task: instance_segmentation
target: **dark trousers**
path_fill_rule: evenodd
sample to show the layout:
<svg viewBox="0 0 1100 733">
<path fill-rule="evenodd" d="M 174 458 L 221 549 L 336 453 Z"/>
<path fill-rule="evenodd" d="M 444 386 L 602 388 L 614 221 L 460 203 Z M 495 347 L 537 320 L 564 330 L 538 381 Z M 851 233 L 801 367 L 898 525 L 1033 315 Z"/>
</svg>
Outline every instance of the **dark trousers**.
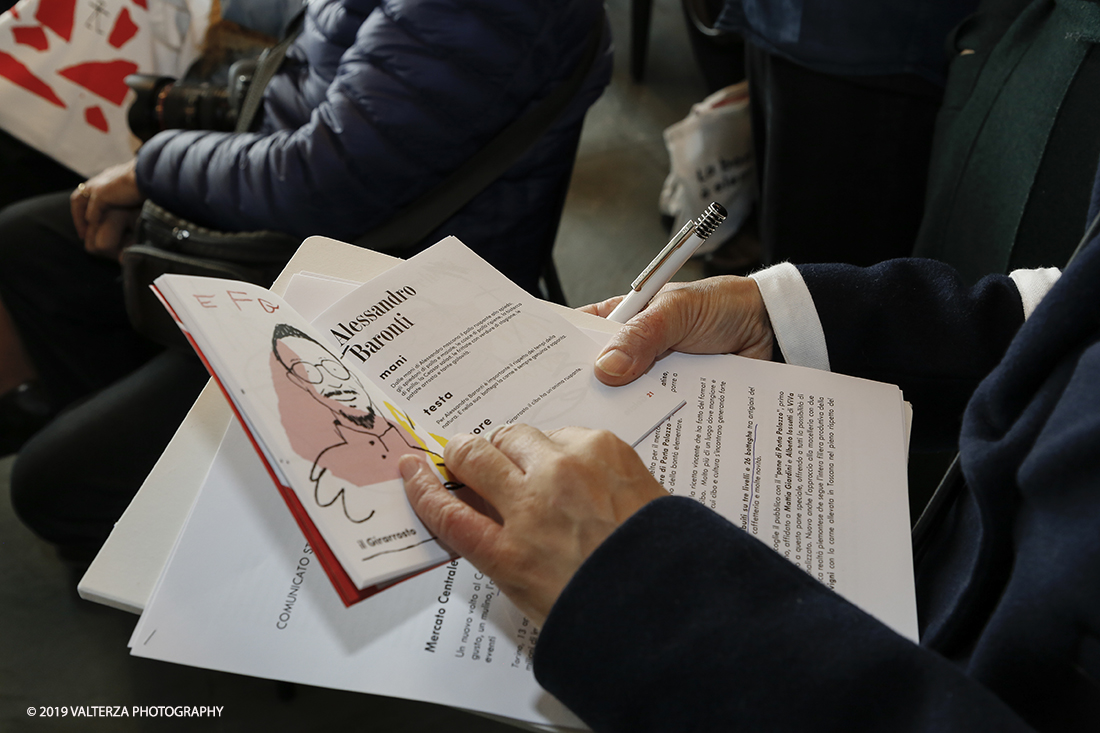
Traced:
<svg viewBox="0 0 1100 733">
<path fill-rule="evenodd" d="M 87 254 L 72 222 L 67 191 L 24 200 L 0 211 L 0 296 L 15 324 L 44 386 L 60 407 L 100 390 L 147 361 L 160 349 L 138 335 L 131 328 L 124 307 L 119 263 Z"/>
<path fill-rule="evenodd" d="M 11 204 L 33 196 L 74 188 L 83 180 L 82 176 L 0 129 L 0 205 L 0 209 Z M 6 0 L 0 0 L 0 12 L 10 5 Z"/>
<path fill-rule="evenodd" d="M 208 379 L 204 367 L 191 352 L 165 350 L 141 337 L 130 328 L 123 304 L 119 264 L 87 255 L 75 233 L 68 207 L 68 192 L 23 201 L 0 212 L 0 297 L 9 311 L 49 396 L 63 411 L 20 449 L 11 478 L 12 503 L 17 514 L 38 536 L 67 548 L 90 550 L 102 543 L 136 492 Z"/>
<path fill-rule="evenodd" d="M 843 77 L 814 72 L 746 43 L 746 68 L 752 102 L 753 130 L 761 197 L 758 212 L 758 226 L 766 264 L 788 260 L 796 263 L 835 262 L 866 265 L 910 254 L 920 225 L 933 130 L 942 92 L 935 85 L 911 76 Z"/>
</svg>

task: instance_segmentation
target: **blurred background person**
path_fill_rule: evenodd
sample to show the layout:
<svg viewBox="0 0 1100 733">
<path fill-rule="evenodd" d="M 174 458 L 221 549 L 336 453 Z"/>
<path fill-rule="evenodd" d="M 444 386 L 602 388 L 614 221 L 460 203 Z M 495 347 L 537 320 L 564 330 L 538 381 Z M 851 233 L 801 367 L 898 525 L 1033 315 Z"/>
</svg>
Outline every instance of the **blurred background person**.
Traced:
<svg viewBox="0 0 1100 733">
<path fill-rule="evenodd" d="M 946 41 L 952 28 L 976 8 L 977 0 L 864 0 L 785 2 L 774 0 L 726 0 L 714 24 L 717 29 L 745 38 L 745 73 L 749 82 L 755 154 L 760 195 L 756 219 L 764 264 L 788 260 L 796 262 L 842 262 L 863 265 L 910 254 L 920 225 L 934 129 L 947 73 Z"/>
</svg>

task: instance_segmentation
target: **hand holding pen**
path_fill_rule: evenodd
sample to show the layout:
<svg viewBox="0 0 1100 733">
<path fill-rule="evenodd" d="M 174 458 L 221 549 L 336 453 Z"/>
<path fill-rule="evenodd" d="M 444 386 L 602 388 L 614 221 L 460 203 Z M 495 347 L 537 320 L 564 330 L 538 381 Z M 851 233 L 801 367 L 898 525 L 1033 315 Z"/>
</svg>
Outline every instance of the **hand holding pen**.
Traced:
<svg viewBox="0 0 1100 733">
<path fill-rule="evenodd" d="M 696 221 L 689 220 L 633 282 L 630 291 L 613 311 L 608 316 L 608 320 L 623 324 L 643 309 L 656 294 L 695 253 L 702 244 L 718 227 L 727 216 L 726 210 L 717 202 L 713 202 Z"/>
</svg>

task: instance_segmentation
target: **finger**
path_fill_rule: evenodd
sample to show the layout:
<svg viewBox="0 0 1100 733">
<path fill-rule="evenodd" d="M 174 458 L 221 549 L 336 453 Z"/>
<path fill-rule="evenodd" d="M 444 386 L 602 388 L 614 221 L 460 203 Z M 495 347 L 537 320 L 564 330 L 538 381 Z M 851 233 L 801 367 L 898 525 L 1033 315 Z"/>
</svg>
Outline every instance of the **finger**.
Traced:
<svg viewBox="0 0 1100 733">
<path fill-rule="evenodd" d="M 623 295 L 618 295 L 598 303 L 591 304 L 579 307 L 580 311 L 605 318 L 610 314 L 625 296 Z"/>
<path fill-rule="evenodd" d="M 448 441 L 444 453 L 446 467 L 456 478 L 484 498 L 502 514 L 506 516 L 516 489 L 523 481 L 523 470 L 499 449 L 484 438 L 470 435 L 458 435 Z"/>
<path fill-rule="evenodd" d="M 424 459 L 413 455 L 404 455 L 399 462 L 399 467 L 404 480 L 406 494 L 416 514 L 433 535 L 449 548 L 467 558 L 480 568 L 484 569 L 482 563 L 489 564 L 492 550 L 499 541 L 501 526 L 445 489 Z"/>
<path fill-rule="evenodd" d="M 595 372 L 598 379 L 607 384 L 616 386 L 631 382 L 647 370 L 660 355 L 679 342 L 687 335 L 686 320 L 681 312 L 683 298 L 663 297 L 661 293 L 647 307 L 624 324 L 610 340 L 595 362 Z"/>
<path fill-rule="evenodd" d="M 117 258 L 127 226 L 126 217 L 118 216 L 110 216 L 105 218 L 95 232 L 94 249 L 93 253 L 99 256 L 111 258 Z"/>
<path fill-rule="evenodd" d="M 85 233 L 83 238 L 85 251 L 93 255 L 97 254 L 96 245 L 96 239 L 99 227 L 97 225 L 93 225 L 86 223 Z"/>
<path fill-rule="evenodd" d="M 84 219 L 88 227 L 97 227 L 102 219 L 104 208 L 94 190 L 90 188 L 91 194 L 85 199 L 87 201 L 84 212 Z"/>
<path fill-rule="evenodd" d="M 627 460 L 632 462 L 639 459 L 633 448 L 609 431 L 576 426 L 568 426 L 549 431 L 545 434 L 552 446 L 558 449 L 559 454 L 572 454 L 576 456 L 584 456 L 586 460 L 598 461 L 603 468 L 618 473 L 622 473 L 617 467 L 621 461 Z M 648 469 L 644 472 L 648 475 Z"/>
<path fill-rule="evenodd" d="M 529 472 L 535 464 L 545 459 L 547 453 L 554 450 L 554 444 L 545 432 L 526 424 L 518 423 L 498 427 L 486 435 L 487 440 L 525 473 Z"/>
<path fill-rule="evenodd" d="M 74 224 L 76 228 L 78 237 L 83 240 L 86 232 L 86 226 L 85 213 L 88 201 L 88 195 L 85 184 L 81 183 L 70 195 L 70 208 Z"/>
<path fill-rule="evenodd" d="M 759 288 L 751 278 L 723 276 L 690 283 L 671 283 L 663 288 L 642 311 L 629 320 L 611 339 L 597 360 L 595 371 L 597 378 L 610 385 L 626 384 L 646 371 L 658 357 L 670 349 L 690 353 L 736 353 L 757 358 L 770 358 L 772 343 L 771 327 Z"/>
<path fill-rule="evenodd" d="M 545 435 L 550 440 L 555 443 L 563 445 L 574 445 L 586 439 L 596 432 L 594 429 L 577 426 L 568 426 L 546 431 Z"/>
</svg>

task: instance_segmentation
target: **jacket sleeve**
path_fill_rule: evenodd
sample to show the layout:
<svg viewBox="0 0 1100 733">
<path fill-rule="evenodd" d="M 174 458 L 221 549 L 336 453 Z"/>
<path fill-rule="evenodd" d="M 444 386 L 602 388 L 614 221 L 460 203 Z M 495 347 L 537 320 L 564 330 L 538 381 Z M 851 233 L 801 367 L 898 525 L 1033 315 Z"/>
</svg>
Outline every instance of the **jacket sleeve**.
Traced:
<svg viewBox="0 0 1100 733">
<path fill-rule="evenodd" d="M 962 412 L 980 381 L 997 365 L 1024 319 L 1025 311 L 1017 285 L 1007 276 L 989 276 L 969 287 L 950 266 L 937 261 L 911 258 L 888 261 L 866 269 L 843 265 L 803 265 L 798 268 L 808 288 L 823 329 L 831 371 L 899 385 L 920 419 L 914 421 L 914 445 L 930 447 L 953 443 L 958 437 Z"/>
<path fill-rule="evenodd" d="M 138 153 L 138 184 L 143 193 L 176 213 L 212 227 L 229 230 L 277 229 L 299 235 L 322 234 L 350 239 L 370 229 L 450 173 L 578 63 L 591 28 L 603 15 L 602 4 L 589 0 L 523 2 L 435 0 L 321 0 L 310 4 L 304 31 L 265 96 L 266 132 L 240 135 L 198 131 L 168 131 L 155 136 Z"/>
<path fill-rule="evenodd" d="M 536 645 L 535 670 L 538 681 L 596 731 L 825 730 L 950 731 L 1019 731 L 1027 728 L 1004 703 L 943 658 L 903 638 L 846 601 L 746 533 L 690 499 L 670 496 L 650 503 L 621 526 L 582 566 L 553 608 Z"/>
</svg>

